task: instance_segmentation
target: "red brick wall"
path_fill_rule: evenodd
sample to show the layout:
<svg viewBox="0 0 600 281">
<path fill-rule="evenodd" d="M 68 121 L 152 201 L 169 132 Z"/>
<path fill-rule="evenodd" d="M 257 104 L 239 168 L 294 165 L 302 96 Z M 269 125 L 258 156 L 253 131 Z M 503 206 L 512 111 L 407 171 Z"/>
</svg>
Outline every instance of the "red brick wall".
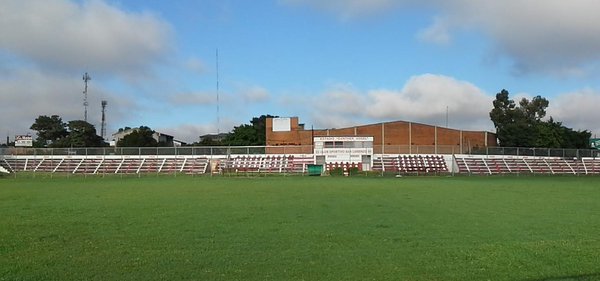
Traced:
<svg viewBox="0 0 600 281">
<path fill-rule="evenodd" d="M 268 118 L 266 121 L 266 138 L 268 146 L 280 146 L 299 145 L 308 146 L 312 145 L 312 136 L 372 136 L 374 140 L 375 153 L 381 153 L 381 146 L 386 146 L 386 153 L 418 153 L 420 152 L 407 147 L 410 145 L 415 146 L 445 146 L 445 151 L 438 151 L 438 153 L 448 153 L 457 152 L 461 145 L 465 149 L 476 147 L 497 146 L 495 134 L 482 131 L 462 131 L 454 129 L 438 127 L 424 124 L 399 121 L 365 125 L 360 126 L 336 129 L 318 130 L 302 130 L 298 123 L 298 117 L 291 117 L 291 132 L 272 132 L 272 119 Z M 398 151 L 389 152 L 389 148 L 398 146 Z M 423 150 L 420 153 L 432 153 L 435 151 L 427 151 Z M 436 131 L 437 133 L 437 144 L 436 141 Z"/>
</svg>

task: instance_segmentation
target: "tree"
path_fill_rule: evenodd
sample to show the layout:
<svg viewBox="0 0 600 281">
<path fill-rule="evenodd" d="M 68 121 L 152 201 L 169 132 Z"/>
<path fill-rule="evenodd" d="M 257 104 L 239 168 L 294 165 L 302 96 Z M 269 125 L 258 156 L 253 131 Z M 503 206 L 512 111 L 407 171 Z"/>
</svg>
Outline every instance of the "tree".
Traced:
<svg viewBox="0 0 600 281">
<path fill-rule="evenodd" d="M 555 122 L 552 117 L 548 122 L 542 122 L 538 128 L 538 137 L 535 143 L 535 147 L 558 148 L 563 146 L 563 127 L 561 122 Z"/>
<path fill-rule="evenodd" d="M 573 129 L 563 126 L 561 122 L 555 122 L 551 116 L 547 122 L 542 120 L 546 115 L 546 109 L 549 105 L 549 101 L 539 95 L 533 98 L 531 101 L 525 98 L 521 99 L 518 107 L 509 97 L 508 91 L 503 89 L 496 97 L 493 103 L 494 108 L 490 112 L 490 117 L 495 127 L 500 146 L 509 147 L 533 147 L 556 148 L 587 148 L 589 145 L 588 140 L 591 135 L 588 131 L 574 131 Z"/>
<path fill-rule="evenodd" d="M 262 115 L 259 117 L 255 117 L 250 121 L 252 125 L 255 129 L 257 134 L 257 141 L 258 145 L 266 145 L 266 119 L 269 118 L 276 118 L 279 116 L 275 116 L 267 114 L 268 115 Z"/>
<path fill-rule="evenodd" d="M 518 108 L 513 100 L 509 99 L 509 92 L 504 89 L 495 96 L 496 98 L 493 102 L 494 107 L 490 113 L 490 117 L 496 129 L 498 139 L 501 146 L 514 147 L 532 147 L 537 138 L 536 125 L 545 115 L 545 109 L 548 105 L 548 101 L 538 96 L 530 101 L 524 98 L 520 102 Z"/>
<path fill-rule="evenodd" d="M 549 104 L 548 100 L 538 95 L 530 101 L 523 97 L 519 104 L 520 104 L 519 110 L 522 112 L 524 118 L 528 121 L 532 123 L 537 121 L 541 121 L 541 119 L 545 117 L 546 113 L 546 109 Z"/>
<path fill-rule="evenodd" d="M 87 122 L 82 120 L 68 121 L 69 133 L 67 138 L 67 142 L 69 147 L 98 147 L 107 146 L 102 137 L 97 135 L 95 127 Z"/>
<path fill-rule="evenodd" d="M 542 122 L 539 127 L 539 137 L 536 143 L 536 147 L 559 148 L 576 148 L 578 149 L 589 148 L 589 140 L 592 134 L 588 131 L 576 131 L 570 128 L 563 126 L 561 122 L 555 122 L 552 117 L 548 122 Z"/>
<path fill-rule="evenodd" d="M 261 145 L 258 135 L 259 135 L 258 131 L 251 125 L 243 124 L 239 126 L 235 126 L 233 130 L 229 136 L 225 140 L 226 145 L 238 146 L 246 146 Z"/>
<path fill-rule="evenodd" d="M 31 125 L 30 129 L 37 131 L 38 136 L 34 145 L 37 147 L 43 147 L 48 145 L 57 144 L 61 141 L 61 139 L 67 136 L 68 132 L 66 128 L 67 124 L 63 122 L 61 118 L 57 115 L 53 115 L 50 117 L 43 115 L 35 119 L 35 122 Z"/>
<path fill-rule="evenodd" d="M 225 145 L 240 146 L 253 146 L 266 145 L 266 118 L 276 118 L 276 116 L 268 115 L 262 115 L 259 117 L 255 117 L 249 122 L 252 124 L 241 124 L 240 126 L 236 126 L 233 130 L 224 141 Z"/>
<path fill-rule="evenodd" d="M 503 89 L 501 92 L 496 95 L 496 98 L 493 102 L 493 108 L 490 113 L 490 117 L 495 126 L 496 130 L 498 130 L 507 124 L 514 122 L 515 106 L 514 101 L 509 99 L 509 94 L 507 90 Z"/>
<path fill-rule="evenodd" d="M 107 146 L 102 137 L 97 135 L 95 127 L 85 121 L 79 120 L 75 120 L 64 123 L 58 115 L 52 115 L 51 117 L 45 116 L 39 116 L 31 126 L 30 128 L 37 131 L 38 136 L 34 146 L 39 147 L 96 147 Z"/>
<path fill-rule="evenodd" d="M 137 129 L 133 129 L 133 132 L 127 135 L 121 139 L 117 142 L 117 146 L 122 147 L 154 147 L 158 146 L 158 142 L 153 138 L 154 131 L 148 127 L 142 126 Z"/>
</svg>

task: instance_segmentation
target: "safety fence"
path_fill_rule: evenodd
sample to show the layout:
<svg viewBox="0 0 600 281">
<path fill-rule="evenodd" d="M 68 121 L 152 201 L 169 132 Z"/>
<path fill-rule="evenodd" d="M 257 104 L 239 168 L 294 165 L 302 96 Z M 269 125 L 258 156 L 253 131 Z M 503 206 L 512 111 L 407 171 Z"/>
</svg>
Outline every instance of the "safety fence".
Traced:
<svg viewBox="0 0 600 281">
<path fill-rule="evenodd" d="M 210 156 L 234 155 L 295 154 L 313 154 L 313 146 L 215 146 L 213 147 L 111 147 L 89 148 L 24 148 L 18 147 L 0 148 L 0 155 L 37 155 L 41 156 L 64 155 L 94 156 L 125 155 L 135 156 L 154 155 Z M 590 157 L 594 158 L 599 156 L 599 150 L 589 149 L 572 149 L 538 148 L 500 147 L 475 147 L 467 149 L 456 146 L 448 146 L 384 145 L 374 145 L 373 154 L 453 154 L 486 155 L 528 156 L 551 157 L 572 157 L 577 158 Z"/>
</svg>

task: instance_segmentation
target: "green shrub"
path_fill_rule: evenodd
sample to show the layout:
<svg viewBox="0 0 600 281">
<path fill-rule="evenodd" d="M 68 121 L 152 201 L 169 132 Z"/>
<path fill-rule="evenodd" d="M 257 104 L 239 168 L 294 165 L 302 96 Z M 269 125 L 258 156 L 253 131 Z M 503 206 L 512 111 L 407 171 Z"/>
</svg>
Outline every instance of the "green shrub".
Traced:
<svg viewBox="0 0 600 281">
<path fill-rule="evenodd" d="M 358 167 L 352 167 L 348 169 L 348 175 L 350 176 L 354 176 L 362 174 L 359 172 L 361 172 Z"/>
<path fill-rule="evenodd" d="M 339 167 L 335 167 L 337 168 L 332 168 L 329 172 L 330 175 L 333 176 L 344 176 L 344 173 L 343 168 Z"/>
</svg>

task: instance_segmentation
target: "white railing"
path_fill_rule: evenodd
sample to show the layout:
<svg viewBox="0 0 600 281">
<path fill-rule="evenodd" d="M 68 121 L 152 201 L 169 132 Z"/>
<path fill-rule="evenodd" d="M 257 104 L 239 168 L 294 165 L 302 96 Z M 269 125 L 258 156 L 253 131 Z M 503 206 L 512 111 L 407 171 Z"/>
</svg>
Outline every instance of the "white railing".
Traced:
<svg viewBox="0 0 600 281">
<path fill-rule="evenodd" d="M 226 155 L 289 154 L 313 154 L 313 146 L 225 146 L 203 147 L 198 146 L 170 147 L 111 147 L 89 148 L 36 148 L 8 147 L 0 148 L 0 158 L 4 155 L 38 155 L 42 156 L 61 155 L 77 155 L 81 156 L 106 155 L 130 155 L 134 156 L 153 155 L 202 155 L 211 156 Z M 522 148 L 500 147 L 478 147 L 468 148 L 456 146 L 449 146 L 433 145 L 429 146 L 405 145 L 374 145 L 373 154 L 457 154 L 480 155 L 503 155 L 526 156 L 557 157 L 598 157 L 600 150 L 588 149 L 566 149 L 544 148 Z"/>
</svg>

